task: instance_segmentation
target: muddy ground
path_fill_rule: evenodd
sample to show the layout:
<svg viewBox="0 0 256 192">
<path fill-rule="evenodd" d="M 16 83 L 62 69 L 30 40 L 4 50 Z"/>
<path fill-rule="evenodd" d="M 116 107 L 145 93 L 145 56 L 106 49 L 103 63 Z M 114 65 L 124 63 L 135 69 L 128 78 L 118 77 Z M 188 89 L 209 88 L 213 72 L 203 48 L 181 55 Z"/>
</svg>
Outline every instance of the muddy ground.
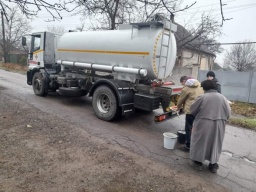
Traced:
<svg viewBox="0 0 256 192">
<path fill-rule="evenodd" d="M 46 192 L 57 191 L 85 192 L 94 191 L 114 192 L 145 191 L 169 192 L 182 191 L 198 192 L 203 191 L 228 191 L 222 187 L 206 181 L 201 177 L 195 174 L 187 174 L 176 170 L 170 165 L 163 164 L 141 156 L 117 145 L 112 144 L 106 141 L 91 135 L 77 125 L 60 119 L 56 116 L 45 113 L 35 108 L 27 102 L 20 100 L 13 96 L 4 93 L 4 88 L 0 86 L 0 192 L 16 192 L 23 191 L 27 192 L 48 191 Z"/>
</svg>

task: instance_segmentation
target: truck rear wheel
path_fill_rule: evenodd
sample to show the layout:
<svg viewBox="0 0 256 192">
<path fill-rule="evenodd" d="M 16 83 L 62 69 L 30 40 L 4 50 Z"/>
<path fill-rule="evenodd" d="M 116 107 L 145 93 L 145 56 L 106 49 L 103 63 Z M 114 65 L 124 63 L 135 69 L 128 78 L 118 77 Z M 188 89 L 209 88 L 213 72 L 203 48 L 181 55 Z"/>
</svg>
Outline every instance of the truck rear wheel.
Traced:
<svg viewBox="0 0 256 192">
<path fill-rule="evenodd" d="M 113 91 L 109 87 L 105 86 L 99 86 L 95 91 L 93 95 L 92 103 L 93 107 L 95 113 L 98 118 L 107 121 L 109 121 L 117 119 L 120 117 L 121 117 L 121 109 L 118 105 L 117 97 L 116 96 Z"/>
<path fill-rule="evenodd" d="M 38 72 L 36 72 L 33 77 L 32 82 L 33 89 L 35 94 L 39 96 L 46 96 L 48 93 L 47 87 L 47 83 L 44 79 L 42 74 Z"/>
</svg>

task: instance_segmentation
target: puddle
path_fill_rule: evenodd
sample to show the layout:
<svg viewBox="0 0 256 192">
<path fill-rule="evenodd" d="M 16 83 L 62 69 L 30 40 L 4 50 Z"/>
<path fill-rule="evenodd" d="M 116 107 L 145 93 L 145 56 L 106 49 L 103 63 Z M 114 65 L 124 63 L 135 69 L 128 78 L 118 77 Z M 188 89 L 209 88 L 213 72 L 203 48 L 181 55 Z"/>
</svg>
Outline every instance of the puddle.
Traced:
<svg viewBox="0 0 256 192">
<path fill-rule="evenodd" d="M 222 153 L 228 156 L 233 157 L 233 153 L 227 151 L 223 151 Z"/>
<path fill-rule="evenodd" d="M 247 162 L 253 164 L 255 164 L 256 162 L 249 159 L 250 158 L 245 157 L 241 157 L 237 156 L 231 152 L 227 151 L 222 151 L 222 154 L 226 155 L 230 157 L 238 158 L 242 159 Z"/>
<path fill-rule="evenodd" d="M 247 162 L 254 164 L 255 164 L 255 162 L 245 157 L 242 158 Z"/>
</svg>

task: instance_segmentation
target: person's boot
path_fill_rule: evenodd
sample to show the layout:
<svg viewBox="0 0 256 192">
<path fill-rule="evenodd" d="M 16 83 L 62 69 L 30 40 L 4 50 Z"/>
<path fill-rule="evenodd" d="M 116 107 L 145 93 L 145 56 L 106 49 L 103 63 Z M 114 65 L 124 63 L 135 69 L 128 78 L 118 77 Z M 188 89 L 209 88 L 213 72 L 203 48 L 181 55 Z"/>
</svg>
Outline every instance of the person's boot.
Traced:
<svg viewBox="0 0 256 192">
<path fill-rule="evenodd" d="M 209 164 L 208 169 L 209 167 L 209 171 L 213 173 L 217 173 L 217 171 L 219 167 L 217 163 L 213 163 L 215 164 Z"/>
<path fill-rule="evenodd" d="M 186 142 L 185 146 L 180 147 L 179 149 L 182 151 L 189 153 L 190 151 L 190 143 Z"/>
<path fill-rule="evenodd" d="M 189 149 L 186 145 L 181 147 L 180 146 L 179 150 L 189 153 L 190 151 L 190 147 Z"/>
<path fill-rule="evenodd" d="M 202 171 L 203 169 L 203 164 L 200 162 L 191 160 L 190 159 L 189 164 L 197 170 Z"/>
</svg>

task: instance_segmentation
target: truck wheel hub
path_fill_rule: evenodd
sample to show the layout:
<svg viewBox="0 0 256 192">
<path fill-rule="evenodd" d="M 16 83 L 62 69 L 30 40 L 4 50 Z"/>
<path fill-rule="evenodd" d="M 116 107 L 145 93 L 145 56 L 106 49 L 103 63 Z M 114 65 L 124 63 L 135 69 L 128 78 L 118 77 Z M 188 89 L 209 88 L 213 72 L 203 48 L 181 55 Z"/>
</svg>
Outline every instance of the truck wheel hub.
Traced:
<svg viewBox="0 0 256 192">
<path fill-rule="evenodd" d="M 34 87 L 39 91 L 41 88 L 41 80 L 40 79 L 36 79 L 34 83 Z"/>
<path fill-rule="evenodd" d="M 110 109 L 110 101 L 108 96 L 104 94 L 101 94 L 98 99 L 97 102 L 97 106 L 100 111 L 100 112 L 105 113 L 107 113 Z"/>
</svg>

